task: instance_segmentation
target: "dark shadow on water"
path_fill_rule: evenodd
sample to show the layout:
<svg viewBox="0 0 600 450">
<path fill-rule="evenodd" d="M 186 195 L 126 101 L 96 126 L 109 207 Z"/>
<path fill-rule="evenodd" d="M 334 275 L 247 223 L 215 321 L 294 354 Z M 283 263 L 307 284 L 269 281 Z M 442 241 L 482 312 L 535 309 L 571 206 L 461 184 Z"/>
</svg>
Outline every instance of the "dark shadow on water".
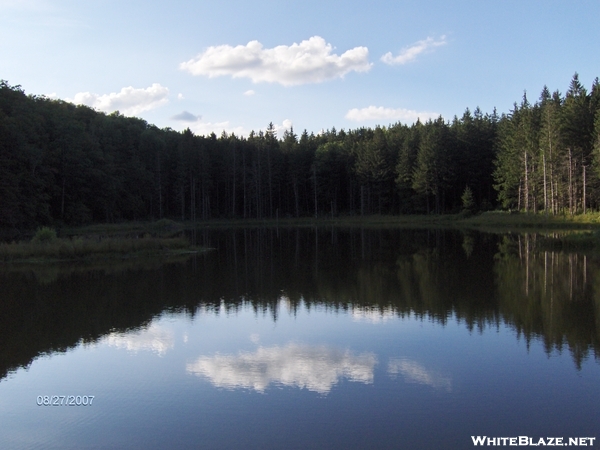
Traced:
<svg viewBox="0 0 600 450">
<path fill-rule="evenodd" d="M 498 235 L 442 230 L 374 230 L 324 228 L 251 228 L 231 230 L 198 230 L 193 239 L 201 246 L 214 247 L 214 251 L 173 260 L 140 260 L 90 266 L 20 266 L 0 271 L 0 379 L 44 354 L 66 351 L 82 342 L 93 342 L 111 332 L 132 330 L 144 326 L 165 311 L 180 312 L 193 316 L 200 311 L 217 313 L 223 305 L 231 313 L 250 304 L 257 314 L 270 316 L 276 321 L 281 301 L 292 311 L 301 306 L 326 308 L 331 311 L 355 311 L 372 314 L 412 315 L 444 325 L 450 320 L 459 320 L 470 332 L 480 332 L 506 323 L 514 329 L 517 338 L 542 340 L 548 353 L 568 349 L 577 367 L 592 354 L 598 360 L 600 349 L 599 261 L 589 256 L 536 250 L 534 235 Z"/>
</svg>

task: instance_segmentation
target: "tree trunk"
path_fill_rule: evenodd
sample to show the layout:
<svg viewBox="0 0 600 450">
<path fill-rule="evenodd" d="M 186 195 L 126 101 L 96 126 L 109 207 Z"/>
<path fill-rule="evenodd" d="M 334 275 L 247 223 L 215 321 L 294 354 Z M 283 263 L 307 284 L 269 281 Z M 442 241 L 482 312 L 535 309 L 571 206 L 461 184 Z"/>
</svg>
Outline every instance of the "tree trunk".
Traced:
<svg viewBox="0 0 600 450">
<path fill-rule="evenodd" d="M 316 170 L 316 166 L 313 166 L 313 175 L 314 195 L 314 210 L 315 218 L 319 217 L 318 216 L 318 210 L 317 191 L 317 185 Z"/>
<path fill-rule="evenodd" d="M 545 154 L 543 154 L 543 177 L 544 197 L 544 211 L 547 216 L 548 213 L 548 206 L 547 189 L 546 168 L 546 163 Z"/>
<path fill-rule="evenodd" d="M 296 218 L 300 217 L 299 216 L 299 198 L 298 185 L 297 180 L 294 180 L 293 184 L 293 188 L 295 201 L 295 206 Z"/>
<path fill-rule="evenodd" d="M 360 193 L 361 207 L 361 218 L 364 214 L 364 187 L 365 186 L 361 185 Z"/>
<path fill-rule="evenodd" d="M 583 213 L 586 214 L 586 167 L 584 164 L 583 169 Z"/>
<path fill-rule="evenodd" d="M 573 215 L 573 193 L 572 174 L 572 156 L 571 149 L 569 149 L 569 210 L 571 215 Z"/>
<path fill-rule="evenodd" d="M 62 184 L 61 204 L 61 220 L 64 220 L 65 199 L 65 179 L 63 175 Z"/>
<path fill-rule="evenodd" d="M 233 145 L 233 182 L 232 203 L 232 217 L 235 218 L 236 212 L 235 206 L 236 204 L 236 156 L 235 145 Z"/>
<path fill-rule="evenodd" d="M 525 174 L 524 195 L 525 212 L 529 212 L 529 194 L 528 173 L 528 156 L 527 151 L 524 152 Z"/>
<path fill-rule="evenodd" d="M 184 221 L 185 219 L 185 203 L 184 190 L 184 186 L 182 182 L 181 187 L 181 211 L 181 220 Z"/>
<path fill-rule="evenodd" d="M 270 143 L 267 149 L 267 153 L 268 173 L 269 195 L 269 217 L 273 217 L 272 189 L 272 176 L 270 156 Z"/>
</svg>

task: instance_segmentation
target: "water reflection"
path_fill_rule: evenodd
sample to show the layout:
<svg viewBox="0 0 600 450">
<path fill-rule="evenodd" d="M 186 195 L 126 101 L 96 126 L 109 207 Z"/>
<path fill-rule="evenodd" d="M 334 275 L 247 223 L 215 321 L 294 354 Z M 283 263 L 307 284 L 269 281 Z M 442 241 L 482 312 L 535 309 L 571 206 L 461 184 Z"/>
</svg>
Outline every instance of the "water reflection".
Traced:
<svg viewBox="0 0 600 450">
<path fill-rule="evenodd" d="M 427 385 L 436 389 L 442 389 L 451 392 L 452 390 L 452 383 L 451 378 L 443 375 L 435 371 L 429 370 L 417 362 L 402 358 L 390 358 L 388 365 L 388 374 L 393 377 L 400 375 L 403 375 L 405 381 L 411 383 L 415 383 Z"/>
<path fill-rule="evenodd" d="M 466 448 L 472 445 L 470 435 L 509 436 L 593 436 L 597 428 L 600 365 L 590 360 L 600 357 L 600 261 L 590 256 L 549 251 L 536 245 L 535 235 L 500 235 L 439 231 L 307 229 L 252 229 L 204 231 L 197 238 L 217 250 L 184 261 L 146 266 L 40 271 L 34 267 L 0 272 L 0 448 L 87 448 L 307 448 Z M 98 400 L 93 408 L 48 408 L 36 406 L 37 394 L 93 394 Z"/>
<path fill-rule="evenodd" d="M 249 229 L 204 231 L 198 236 L 199 244 L 217 249 L 185 261 L 103 267 L 54 267 L 50 270 L 25 266 L 8 267 L 0 272 L 0 337 L 0 380 L 12 370 L 29 365 L 39 355 L 65 351 L 83 342 L 92 343 L 104 338 L 116 346 L 134 351 L 145 349 L 163 355 L 171 347 L 170 338 L 151 328 L 132 337 L 129 333 L 147 327 L 155 317 L 166 311 L 183 312 L 192 318 L 202 312 L 216 315 L 233 312 L 249 306 L 259 315 L 270 316 L 276 323 L 283 300 L 292 314 L 302 307 L 348 312 L 359 322 L 384 323 L 394 317 L 413 317 L 430 320 L 443 325 L 454 317 L 469 330 L 495 329 L 503 322 L 528 341 L 542 339 L 548 353 L 570 351 L 577 368 L 588 357 L 600 358 L 600 264 L 596 258 L 579 254 L 540 250 L 535 235 L 497 235 L 438 230 L 276 229 Z"/>
<path fill-rule="evenodd" d="M 374 324 L 387 322 L 389 320 L 397 318 L 396 312 L 390 307 L 380 310 L 353 308 L 352 311 L 352 316 L 354 321 L 362 321 L 369 322 Z"/>
<path fill-rule="evenodd" d="M 597 259 L 583 254 L 545 251 L 537 249 L 537 235 L 525 235 L 503 236 L 498 245 L 499 251 L 495 254 L 496 263 L 494 269 L 496 275 L 499 309 L 504 321 L 511 324 L 517 332 L 528 340 L 541 338 L 548 354 L 568 348 L 577 367 L 592 354 L 597 360 L 600 356 L 600 284 L 600 269 Z"/>
<path fill-rule="evenodd" d="M 262 393 L 271 384 L 276 384 L 307 389 L 322 394 L 327 394 L 343 377 L 351 381 L 369 384 L 373 382 L 374 370 L 378 358 L 372 353 L 353 354 L 348 348 L 344 350 L 323 345 L 313 346 L 291 343 L 285 346 L 260 347 L 254 352 L 242 352 L 236 355 L 224 355 L 202 356 L 186 366 L 188 373 L 208 378 L 212 384 L 217 387 L 230 389 L 239 388 L 253 389 Z"/>
<path fill-rule="evenodd" d="M 165 353 L 174 347 L 174 334 L 171 330 L 156 324 L 152 324 L 147 328 L 142 330 L 127 333 L 119 332 L 111 333 L 100 341 L 112 346 L 121 349 L 125 349 L 133 352 L 146 351 L 150 351 L 164 357 Z"/>
</svg>

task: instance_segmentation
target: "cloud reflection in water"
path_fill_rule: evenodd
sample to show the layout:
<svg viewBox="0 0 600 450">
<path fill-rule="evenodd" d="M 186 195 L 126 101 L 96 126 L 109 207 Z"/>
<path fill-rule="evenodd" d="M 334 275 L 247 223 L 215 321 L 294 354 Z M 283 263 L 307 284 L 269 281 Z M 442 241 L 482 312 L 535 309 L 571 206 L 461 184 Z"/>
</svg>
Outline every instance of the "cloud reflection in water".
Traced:
<svg viewBox="0 0 600 450">
<path fill-rule="evenodd" d="M 404 377 L 405 381 L 415 383 L 428 385 L 437 389 L 443 389 L 449 392 L 452 390 L 452 382 L 450 378 L 426 368 L 417 362 L 406 359 L 390 358 L 388 365 L 388 373 L 393 377 L 394 377 L 400 374 Z"/>
<path fill-rule="evenodd" d="M 373 353 L 354 355 L 351 351 L 324 346 L 310 346 L 291 343 L 284 347 L 259 347 L 254 353 L 242 352 L 237 355 L 226 355 L 202 356 L 186 366 L 188 373 L 206 377 L 216 386 L 229 389 L 240 388 L 253 389 L 262 393 L 272 383 L 303 388 L 326 395 L 343 376 L 350 380 L 369 384 L 373 382 L 374 367 L 378 361 Z"/>
<path fill-rule="evenodd" d="M 160 356 L 164 356 L 168 350 L 174 348 L 174 336 L 172 331 L 159 325 L 153 324 L 146 329 L 135 332 L 125 333 L 112 333 L 103 339 L 106 343 L 117 348 L 126 349 L 130 351 L 137 352 L 142 350 L 155 352 Z"/>
<path fill-rule="evenodd" d="M 397 319 L 398 317 L 392 308 L 389 307 L 382 310 L 376 309 L 352 308 L 352 315 L 353 321 L 364 321 L 374 323 L 374 324 L 387 322 L 388 320 Z"/>
</svg>

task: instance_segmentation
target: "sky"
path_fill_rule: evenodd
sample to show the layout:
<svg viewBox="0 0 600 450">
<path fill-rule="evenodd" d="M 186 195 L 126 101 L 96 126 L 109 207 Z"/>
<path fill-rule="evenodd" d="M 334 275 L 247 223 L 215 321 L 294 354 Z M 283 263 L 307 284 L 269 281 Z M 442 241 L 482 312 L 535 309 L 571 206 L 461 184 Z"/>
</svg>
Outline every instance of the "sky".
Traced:
<svg viewBox="0 0 600 450">
<path fill-rule="evenodd" d="M 44 95 L 86 105 L 108 113 L 117 110 L 123 115 L 140 117 L 161 128 L 187 129 L 201 135 L 225 131 L 246 137 L 251 130 L 264 130 L 272 121 L 281 137 L 284 128 L 317 133 L 325 129 L 352 129 L 422 121 L 442 115 L 447 121 L 479 106 L 484 113 L 508 113 L 526 90 L 530 102 L 537 100 L 544 85 L 564 93 L 576 71 L 588 91 L 600 73 L 600 0 L 555 1 L 551 0 L 358 1 L 212 0 L 195 1 L 113 0 L 0 0 L 0 78 L 12 85 L 20 85 L 27 94 Z"/>
</svg>

